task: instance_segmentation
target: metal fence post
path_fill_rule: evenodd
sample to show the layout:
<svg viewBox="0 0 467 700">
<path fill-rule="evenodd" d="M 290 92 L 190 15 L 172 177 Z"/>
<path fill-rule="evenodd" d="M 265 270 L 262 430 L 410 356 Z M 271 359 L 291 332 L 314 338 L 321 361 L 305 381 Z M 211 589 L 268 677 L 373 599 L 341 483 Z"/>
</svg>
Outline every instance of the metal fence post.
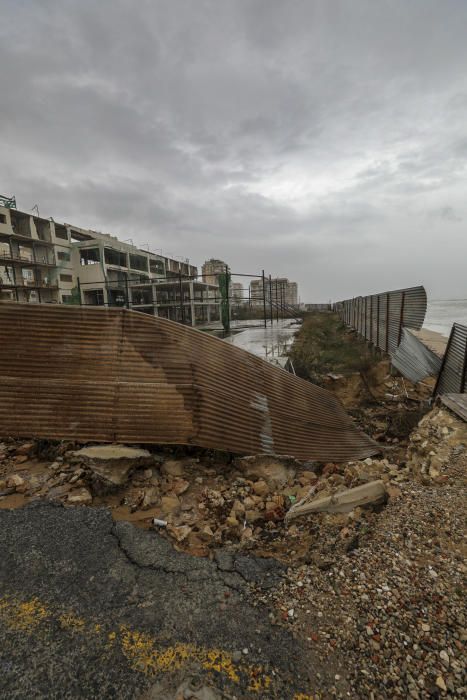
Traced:
<svg viewBox="0 0 467 700">
<path fill-rule="evenodd" d="M 398 345 L 399 347 L 401 340 L 402 334 L 402 330 L 404 318 L 404 312 L 405 296 L 405 292 L 402 292 L 401 306 L 399 323 L 398 340 L 397 346 Z"/>
<path fill-rule="evenodd" d="M 266 311 L 266 288 L 265 277 L 264 268 L 262 271 L 262 281 L 263 297 L 263 301 L 264 321 L 264 327 L 265 329 L 267 324 Z"/>
<path fill-rule="evenodd" d="M 269 294 L 270 300 L 269 298 L 270 306 L 270 313 L 271 327 L 273 324 L 273 315 L 272 296 L 272 284 L 271 275 L 269 275 Z"/>
<path fill-rule="evenodd" d="M 386 353 L 388 353 L 389 349 L 389 317 L 390 301 L 390 297 L 388 292 L 386 295 Z"/>
</svg>

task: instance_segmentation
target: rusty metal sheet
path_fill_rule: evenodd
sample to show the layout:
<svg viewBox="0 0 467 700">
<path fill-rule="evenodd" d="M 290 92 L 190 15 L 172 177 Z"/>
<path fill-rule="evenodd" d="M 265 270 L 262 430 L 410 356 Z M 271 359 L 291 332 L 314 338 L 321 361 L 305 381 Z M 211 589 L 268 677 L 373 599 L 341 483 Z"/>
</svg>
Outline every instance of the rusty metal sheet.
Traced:
<svg viewBox="0 0 467 700">
<path fill-rule="evenodd" d="M 124 309 L 0 303 L 0 435 L 90 441 L 194 445 L 245 454 L 265 453 L 288 454 L 298 458 L 340 461 L 363 458 L 380 451 L 378 445 L 357 429 L 339 402 L 330 392 L 298 378 L 235 346 L 191 328 L 163 319 Z"/>
</svg>

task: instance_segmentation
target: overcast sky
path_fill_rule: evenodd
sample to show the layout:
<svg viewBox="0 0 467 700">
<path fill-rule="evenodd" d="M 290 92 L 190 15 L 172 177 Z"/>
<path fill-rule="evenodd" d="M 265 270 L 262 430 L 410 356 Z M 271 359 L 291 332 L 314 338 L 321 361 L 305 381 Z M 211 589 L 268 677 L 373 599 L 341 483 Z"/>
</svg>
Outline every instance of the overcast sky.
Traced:
<svg viewBox="0 0 467 700">
<path fill-rule="evenodd" d="M 0 57 L 3 78 L 0 105 L 1 170 L 0 193 L 16 195 L 19 209 L 29 210 L 37 203 L 41 215 L 102 231 L 184 257 L 199 265 L 209 256 L 227 260 L 233 271 L 253 273 L 262 270 L 298 281 L 302 301 L 323 301 L 423 283 L 432 298 L 467 297 L 467 0 L 46 0 L 1 0 Z"/>
</svg>

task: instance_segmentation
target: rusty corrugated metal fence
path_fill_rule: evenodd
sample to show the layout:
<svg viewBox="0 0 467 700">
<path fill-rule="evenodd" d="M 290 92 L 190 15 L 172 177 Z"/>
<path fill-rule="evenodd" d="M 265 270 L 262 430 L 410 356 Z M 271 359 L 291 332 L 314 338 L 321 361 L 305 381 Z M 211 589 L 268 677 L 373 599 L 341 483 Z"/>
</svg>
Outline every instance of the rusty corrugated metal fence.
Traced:
<svg viewBox="0 0 467 700">
<path fill-rule="evenodd" d="M 448 394 L 462 394 L 467 392 L 467 326 L 454 322 L 450 335 L 434 391 L 434 396 Z"/>
<path fill-rule="evenodd" d="M 423 286 L 397 290 L 345 300 L 337 303 L 334 307 L 345 323 L 356 330 L 363 337 L 382 350 L 390 354 L 394 353 L 401 341 L 403 328 L 421 329 L 425 317 L 427 305 L 427 296 Z"/>
<path fill-rule="evenodd" d="M 377 444 L 357 429 L 341 405 L 331 393 L 294 376 L 237 347 L 198 331 L 167 320 L 124 309 L 0 303 L 0 436 L 37 437 L 86 441 L 175 444 L 188 444 L 246 454 L 264 453 L 289 454 L 297 458 L 342 461 L 366 457 L 379 451 Z"/>
</svg>

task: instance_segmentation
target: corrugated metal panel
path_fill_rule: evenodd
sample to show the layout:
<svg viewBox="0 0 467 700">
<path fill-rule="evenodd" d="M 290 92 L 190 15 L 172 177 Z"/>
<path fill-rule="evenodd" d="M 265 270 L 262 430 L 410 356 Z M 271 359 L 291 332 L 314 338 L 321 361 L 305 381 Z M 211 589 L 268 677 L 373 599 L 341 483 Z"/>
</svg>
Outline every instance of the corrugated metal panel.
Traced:
<svg viewBox="0 0 467 700">
<path fill-rule="evenodd" d="M 412 334 L 410 330 L 404 328 L 402 331 L 402 339 L 399 346 L 391 357 L 392 363 L 397 370 L 411 381 L 416 383 L 429 376 L 437 377 L 441 364 L 441 358 Z"/>
<path fill-rule="evenodd" d="M 297 458 L 342 461 L 363 458 L 379 451 L 379 447 L 355 427 L 341 405 L 331 393 L 296 377 L 231 344 L 173 322 L 128 310 L 0 303 L 0 435 L 93 441 L 168 444 L 189 444 L 247 454 L 266 452 L 293 455 Z"/>
<path fill-rule="evenodd" d="M 452 411 L 461 418 L 467 422 L 467 393 L 457 394 L 445 394 L 439 397 L 439 400 Z"/>
<path fill-rule="evenodd" d="M 345 300 L 336 304 L 335 308 L 345 323 L 356 330 L 358 334 L 382 350 L 393 356 L 399 347 L 404 327 L 418 330 L 422 327 L 426 313 L 427 297 L 423 286 L 409 288 Z M 398 367 L 404 376 L 411 377 Z M 402 369 L 407 362 L 402 362 Z M 416 364 L 415 357 L 412 364 Z"/>
<path fill-rule="evenodd" d="M 454 322 L 434 392 L 434 396 L 450 393 L 465 393 L 467 390 L 467 327 Z"/>
</svg>

